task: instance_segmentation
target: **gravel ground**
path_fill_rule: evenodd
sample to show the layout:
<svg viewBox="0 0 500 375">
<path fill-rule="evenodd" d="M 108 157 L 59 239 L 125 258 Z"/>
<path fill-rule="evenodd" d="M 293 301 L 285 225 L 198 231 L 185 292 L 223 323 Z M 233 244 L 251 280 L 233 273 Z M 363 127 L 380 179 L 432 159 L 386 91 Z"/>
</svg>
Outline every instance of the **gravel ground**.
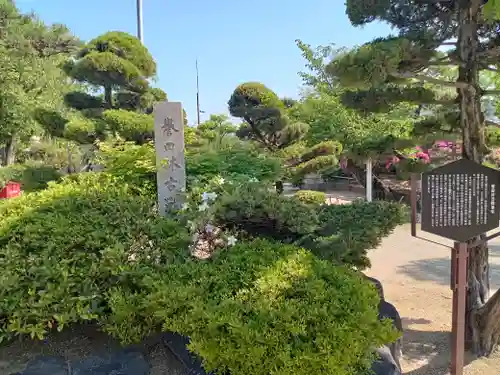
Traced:
<svg viewBox="0 0 500 375">
<path fill-rule="evenodd" d="M 395 305 L 402 317 L 405 329 L 403 357 L 402 365 L 406 375 L 449 375 L 451 314 L 452 294 L 449 286 L 450 252 L 449 248 L 411 237 L 409 224 L 396 229 L 392 235 L 385 239 L 379 248 L 371 252 L 372 268 L 365 273 L 382 280 L 387 300 Z M 466 358 L 465 375 L 500 375 L 500 353 L 496 352 L 491 358 L 481 359 Z M 490 246 L 490 257 L 492 284 L 493 292 L 500 287 L 500 241 L 491 241 Z M 450 246 L 452 242 L 420 231 L 419 236 Z"/>
</svg>

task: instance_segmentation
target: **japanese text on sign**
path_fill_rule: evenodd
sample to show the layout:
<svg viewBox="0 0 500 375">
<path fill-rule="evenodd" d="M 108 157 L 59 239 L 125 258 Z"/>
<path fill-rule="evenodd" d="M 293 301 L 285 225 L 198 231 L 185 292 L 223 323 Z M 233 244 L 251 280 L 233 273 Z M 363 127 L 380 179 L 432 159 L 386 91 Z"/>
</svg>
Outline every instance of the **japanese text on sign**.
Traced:
<svg viewBox="0 0 500 375">
<path fill-rule="evenodd" d="M 478 173 L 470 175 L 464 173 L 458 174 L 431 174 L 426 176 L 427 180 L 427 193 L 431 201 L 431 227 L 460 227 L 472 225 L 487 225 L 488 213 L 494 214 L 496 205 L 495 197 L 496 191 L 495 183 L 491 183 L 486 175 Z"/>
</svg>

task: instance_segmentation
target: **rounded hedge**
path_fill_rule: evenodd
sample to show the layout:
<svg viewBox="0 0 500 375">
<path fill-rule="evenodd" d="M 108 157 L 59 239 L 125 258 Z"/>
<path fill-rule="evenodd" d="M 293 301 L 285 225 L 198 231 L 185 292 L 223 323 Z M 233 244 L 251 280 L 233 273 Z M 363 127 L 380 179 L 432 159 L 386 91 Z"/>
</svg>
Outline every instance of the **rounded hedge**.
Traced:
<svg viewBox="0 0 500 375">
<path fill-rule="evenodd" d="M 146 322 L 152 314 L 161 321 L 164 330 L 178 332 L 190 338 L 190 349 L 203 358 L 207 370 L 229 371 L 232 375 L 255 374 L 306 375 L 319 373 L 333 375 L 350 375 L 369 368 L 372 359 L 371 350 L 397 337 L 388 322 L 379 322 L 377 310 L 379 299 L 376 290 L 356 272 L 319 259 L 305 249 L 259 239 L 251 242 L 244 242 L 218 254 L 208 261 L 194 261 L 173 265 L 162 274 L 148 280 L 147 301 L 140 303 L 122 290 L 116 290 L 113 299 L 117 304 L 112 307 L 130 320 L 122 319 L 117 323 L 119 327 L 130 327 L 132 332 L 121 330 L 121 335 L 128 338 L 142 323 L 140 317 Z"/>
<path fill-rule="evenodd" d="M 21 333 L 41 338 L 53 327 L 63 328 L 66 324 L 93 320 L 104 321 L 107 315 L 107 296 L 110 289 L 118 285 L 134 290 L 137 286 L 136 281 L 142 279 L 145 266 L 154 269 L 156 262 L 161 265 L 172 260 L 178 252 L 187 251 L 188 237 L 183 228 L 172 222 L 159 218 L 154 209 L 154 202 L 146 198 L 131 195 L 127 186 L 104 174 L 86 173 L 73 178 L 66 178 L 61 184 L 52 184 L 47 190 L 0 202 L 0 269 L 0 341 Z"/>
<path fill-rule="evenodd" d="M 322 260 L 306 249 L 281 243 L 278 238 L 241 240 L 235 246 L 222 249 L 205 261 L 192 258 L 189 251 L 191 236 L 176 218 L 162 218 L 157 215 L 154 198 L 139 194 L 120 179 L 104 173 L 88 173 L 64 178 L 61 183 L 51 183 L 46 190 L 0 202 L 0 330 L 0 341 L 22 333 L 41 338 L 52 328 L 62 329 L 69 323 L 97 321 L 104 330 L 125 343 L 135 342 L 160 329 L 177 332 L 190 338 L 192 351 L 202 357 L 208 370 L 228 371 L 233 375 L 254 373 L 279 375 L 321 373 L 328 375 L 348 375 L 370 369 L 373 348 L 395 340 L 397 336 L 389 323 L 378 321 L 378 294 L 368 281 L 350 268 Z M 237 219 L 237 226 L 258 238 L 257 224 L 266 219 L 276 227 L 282 239 L 292 240 L 326 228 L 317 219 L 317 209 L 294 198 L 288 198 L 243 186 L 220 198 L 216 219 L 221 222 Z M 348 222 L 335 218 L 337 228 L 344 230 Z M 353 214 L 342 216 L 351 220 L 360 212 L 355 210 Z M 320 210 L 319 217 L 326 218 L 330 212 Z M 297 206 L 304 215 L 297 215 Z M 387 228 L 378 231 L 386 234 Z"/>
<path fill-rule="evenodd" d="M 324 192 L 308 190 L 299 190 L 301 191 L 297 191 L 295 195 L 297 199 L 305 203 L 312 204 L 324 204 L 326 200 L 326 195 Z"/>
</svg>

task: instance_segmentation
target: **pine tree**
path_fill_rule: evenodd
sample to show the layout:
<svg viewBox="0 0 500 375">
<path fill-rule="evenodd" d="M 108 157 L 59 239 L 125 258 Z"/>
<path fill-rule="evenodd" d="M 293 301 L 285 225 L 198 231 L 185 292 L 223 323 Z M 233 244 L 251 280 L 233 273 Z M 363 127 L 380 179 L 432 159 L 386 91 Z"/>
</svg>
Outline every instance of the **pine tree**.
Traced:
<svg viewBox="0 0 500 375">
<path fill-rule="evenodd" d="M 497 71 L 500 59 L 500 23 L 493 21 L 498 1 L 493 2 L 484 9 L 485 0 L 346 0 L 347 13 L 353 25 L 361 26 L 374 21 L 386 22 L 398 32 L 394 35 L 374 40 L 336 58 L 328 67 L 329 73 L 337 78 L 342 86 L 350 88 L 343 96 L 345 104 L 365 110 L 390 111 L 392 106 L 403 101 L 415 104 L 417 112 L 425 106 L 431 106 L 436 113 L 439 105 L 446 108 L 445 123 L 437 121 L 426 122 L 430 128 L 448 126 L 461 133 L 463 141 L 463 157 L 481 164 L 487 152 L 485 132 L 485 119 L 480 102 L 484 96 L 498 94 L 480 85 L 480 72 L 485 71 Z M 470 249 L 468 298 L 467 303 L 467 337 L 475 353 L 480 356 L 490 355 L 500 340 L 500 290 L 489 299 L 489 276 L 488 249 L 486 244 Z M 456 70 L 456 77 L 443 78 L 442 67 L 451 67 Z"/>
</svg>

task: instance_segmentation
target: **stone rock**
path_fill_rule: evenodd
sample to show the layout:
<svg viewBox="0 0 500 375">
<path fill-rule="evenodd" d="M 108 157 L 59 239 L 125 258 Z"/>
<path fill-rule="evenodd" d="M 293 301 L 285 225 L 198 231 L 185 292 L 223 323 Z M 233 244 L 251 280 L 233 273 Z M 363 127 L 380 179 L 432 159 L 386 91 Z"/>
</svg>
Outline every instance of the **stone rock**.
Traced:
<svg viewBox="0 0 500 375">
<path fill-rule="evenodd" d="M 127 350 L 123 350 L 108 358 L 98 357 L 96 356 L 69 363 L 60 357 L 38 357 L 29 363 L 24 371 L 13 375 L 150 375 L 150 365 L 141 353 L 137 351 Z"/>
<path fill-rule="evenodd" d="M 379 314 L 379 320 L 387 319 L 391 319 L 393 323 L 393 327 L 400 331 L 402 333 L 401 337 L 394 342 L 388 345 L 390 349 L 392 355 L 399 368 L 401 368 L 400 363 L 400 359 L 402 355 L 403 337 L 403 330 L 402 321 L 400 315 L 395 306 L 384 300 L 380 300 L 378 312 Z"/>
<path fill-rule="evenodd" d="M 23 372 L 19 372 L 11 375 L 69 375 L 69 369 L 67 361 L 62 357 L 38 356 L 32 360 L 28 363 L 26 368 Z"/>
<path fill-rule="evenodd" d="M 150 367 L 149 364 L 141 353 L 136 351 L 122 351 L 117 353 L 109 359 L 105 359 L 100 357 L 91 357 L 83 360 L 77 363 L 72 364 L 72 371 L 71 375 L 149 375 L 150 371 Z"/>
<path fill-rule="evenodd" d="M 381 300 L 385 300 L 384 292 L 382 284 L 379 280 L 368 276 L 363 274 L 364 277 L 368 280 L 373 283 L 379 293 L 380 298 Z"/>
<path fill-rule="evenodd" d="M 401 375 L 402 373 L 399 365 L 394 359 L 388 346 L 383 346 L 377 349 L 376 353 L 378 357 L 373 363 L 371 368 L 373 375 Z"/>
<path fill-rule="evenodd" d="M 188 375 L 213 375 L 211 374 L 207 374 L 203 367 L 200 359 L 188 350 L 187 346 L 189 343 L 189 338 L 186 337 L 173 332 L 166 332 L 163 336 L 163 342 L 177 358 L 185 367 L 188 371 Z"/>
</svg>

